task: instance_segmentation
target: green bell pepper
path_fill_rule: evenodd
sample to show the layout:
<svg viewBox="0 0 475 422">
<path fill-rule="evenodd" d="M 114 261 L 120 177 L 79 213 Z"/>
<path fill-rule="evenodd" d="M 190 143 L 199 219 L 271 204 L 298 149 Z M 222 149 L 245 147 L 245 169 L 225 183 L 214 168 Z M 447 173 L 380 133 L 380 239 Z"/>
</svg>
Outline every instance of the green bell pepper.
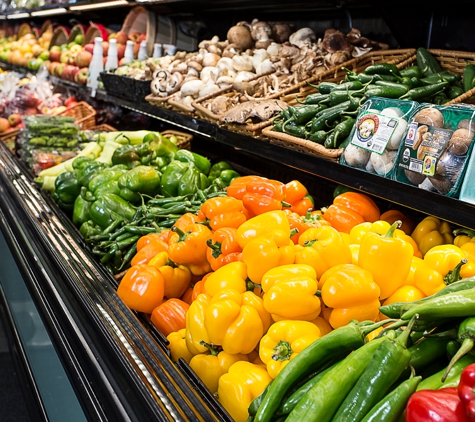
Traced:
<svg viewBox="0 0 475 422">
<path fill-rule="evenodd" d="M 206 175 L 210 174 L 211 164 L 208 158 L 187 150 L 181 149 L 175 153 L 174 159 L 183 162 L 194 163 L 200 172 Z"/>
<path fill-rule="evenodd" d="M 179 151 L 179 148 L 168 139 L 157 132 L 149 132 L 143 139 L 143 144 L 148 144 L 150 149 L 156 152 L 157 156 L 161 157 L 168 158 L 168 162 L 172 160 L 175 153 Z"/>
<path fill-rule="evenodd" d="M 121 197 L 114 194 L 108 193 L 101 196 L 92 203 L 90 211 L 91 220 L 103 229 L 110 225 L 114 221 L 121 219 L 125 221 L 131 220 L 135 216 L 136 211 L 131 204 Z"/>
<path fill-rule="evenodd" d="M 93 236 L 101 234 L 102 230 L 102 229 L 91 220 L 88 220 L 81 224 L 79 231 L 85 240 Z"/>
<path fill-rule="evenodd" d="M 120 164 L 112 167 L 106 168 L 94 175 L 90 181 L 87 187 L 91 192 L 95 194 L 96 190 L 108 182 L 117 180 L 128 170 L 126 165 Z"/>
<path fill-rule="evenodd" d="M 209 176 L 208 179 L 212 184 L 218 185 L 220 188 L 224 188 L 228 186 L 229 186 L 233 179 L 234 179 L 241 176 L 239 173 L 232 169 L 222 170 L 218 175 L 218 176 L 213 179 L 212 180 Z"/>
<path fill-rule="evenodd" d="M 209 181 L 206 175 L 200 172 L 198 168 L 192 163 L 188 163 L 187 167 L 183 174 L 178 183 L 178 196 L 192 194 L 209 186 Z"/>
<path fill-rule="evenodd" d="M 68 204 L 73 204 L 77 196 L 79 196 L 81 186 L 78 179 L 76 171 L 67 171 L 58 175 L 55 181 L 55 195 L 57 199 L 63 203 Z"/>
<path fill-rule="evenodd" d="M 154 196 L 159 193 L 160 182 L 161 180 L 160 175 L 152 166 L 146 166 L 140 165 L 122 174 L 118 180 L 118 185 L 120 189 L 120 196 L 124 199 L 130 202 L 137 203 L 141 201 L 141 194 L 145 195 Z"/>
<path fill-rule="evenodd" d="M 81 169 L 77 170 L 77 177 L 80 185 L 87 187 L 91 179 L 98 173 L 105 168 L 105 164 L 94 161 L 85 164 Z"/>
<path fill-rule="evenodd" d="M 233 168 L 228 162 L 224 161 L 220 161 L 212 165 L 209 172 L 208 177 L 211 181 L 217 178 L 218 178 L 222 171 L 227 170 L 233 170 Z"/>
<path fill-rule="evenodd" d="M 80 170 L 85 166 L 93 162 L 94 160 L 91 158 L 87 156 L 78 156 L 73 160 L 72 165 L 73 170 Z"/>
<path fill-rule="evenodd" d="M 183 163 L 180 161 L 175 161 L 175 160 L 162 169 L 163 173 L 162 174 L 160 185 L 160 193 L 165 196 L 169 197 L 173 197 L 178 196 L 178 186 L 179 182 L 185 171 L 188 167 L 188 164 Z"/>
<path fill-rule="evenodd" d="M 72 217 L 73 225 L 80 226 L 91 218 L 90 213 L 92 202 L 85 200 L 80 194 L 76 199 L 74 203 L 73 213 Z"/>
</svg>

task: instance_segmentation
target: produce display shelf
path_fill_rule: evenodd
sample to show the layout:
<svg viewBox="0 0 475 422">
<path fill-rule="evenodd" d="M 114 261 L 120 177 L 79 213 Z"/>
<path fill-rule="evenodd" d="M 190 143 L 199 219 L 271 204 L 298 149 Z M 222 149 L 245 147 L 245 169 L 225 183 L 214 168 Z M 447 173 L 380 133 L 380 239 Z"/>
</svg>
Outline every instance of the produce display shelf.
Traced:
<svg viewBox="0 0 475 422">
<path fill-rule="evenodd" d="M 167 109 L 157 107 L 144 102 L 136 103 L 112 96 L 103 91 L 99 91 L 95 94 L 97 99 L 114 103 L 118 105 L 166 122 L 180 128 L 214 140 L 219 143 L 223 143 L 273 161 L 280 163 L 284 166 L 298 168 L 315 176 L 348 186 L 397 204 L 426 214 L 430 214 L 455 224 L 475 229 L 475 221 L 473 217 L 475 210 L 475 206 L 457 199 L 451 198 L 398 182 L 390 180 L 349 167 L 341 165 L 335 161 L 322 157 L 306 154 L 288 147 L 278 145 L 229 130 L 212 123 Z M 53 83 L 63 84 L 78 89 L 78 85 L 53 77 Z"/>
</svg>

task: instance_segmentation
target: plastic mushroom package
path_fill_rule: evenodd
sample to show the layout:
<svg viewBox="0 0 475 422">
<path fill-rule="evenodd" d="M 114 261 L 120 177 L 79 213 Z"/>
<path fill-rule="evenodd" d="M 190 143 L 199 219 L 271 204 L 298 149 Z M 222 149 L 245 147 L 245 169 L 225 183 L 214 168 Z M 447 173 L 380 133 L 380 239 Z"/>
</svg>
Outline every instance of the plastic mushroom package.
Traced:
<svg viewBox="0 0 475 422">
<path fill-rule="evenodd" d="M 406 132 L 409 118 L 412 112 L 417 106 L 417 102 L 390 99 L 378 97 L 372 97 L 361 106 L 354 126 L 349 136 L 343 153 L 340 159 L 341 164 L 356 168 L 385 177 L 391 177 L 397 158 L 399 148 Z"/>
<path fill-rule="evenodd" d="M 416 108 L 411 115 L 406 135 L 398 154 L 396 170 L 393 175 L 393 179 L 450 197 L 458 197 L 466 166 L 472 149 L 475 130 L 475 108 L 468 105 L 461 105 L 441 106 L 423 103 Z"/>
</svg>

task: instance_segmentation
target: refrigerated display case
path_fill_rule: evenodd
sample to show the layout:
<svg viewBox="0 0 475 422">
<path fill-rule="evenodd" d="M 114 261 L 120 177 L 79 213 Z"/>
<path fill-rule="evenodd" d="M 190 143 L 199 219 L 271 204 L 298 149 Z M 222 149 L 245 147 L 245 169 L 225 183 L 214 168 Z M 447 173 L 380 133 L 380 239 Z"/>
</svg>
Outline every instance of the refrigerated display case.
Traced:
<svg viewBox="0 0 475 422">
<path fill-rule="evenodd" d="M 143 316 L 128 309 L 116 294 L 117 282 L 87 249 L 77 230 L 51 199 L 39 190 L 28 170 L 4 145 L 0 145 L 0 217 L 2 262 L 7 270 L 0 277 L 4 314 L 3 318 L 10 327 L 10 338 L 34 420 L 204 421 L 232 421 L 230 417 L 183 361 L 175 365 L 170 358 L 165 339 Z M 473 205 L 342 166 L 335 161 L 317 157 L 227 130 L 211 123 L 173 111 L 113 97 L 99 90 L 95 98 L 149 116 L 160 124 L 187 130 L 197 137 L 191 148 L 204 155 L 229 159 L 244 172 L 255 173 L 281 180 L 301 179 L 320 203 L 330 196 L 337 184 L 343 184 L 372 195 L 383 207 L 398 206 L 417 216 L 431 214 L 458 225 L 475 228 Z M 423 45 L 441 48 L 474 50 L 471 38 L 464 35 L 463 29 L 470 20 L 460 12 L 463 7 L 469 7 L 470 1 L 459 1 L 453 11 L 439 11 L 437 2 L 424 2 L 422 16 L 407 13 L 408 1 L 389 7 L 378 2 L 298 2 L 291 5 L 282 1 L 251 2 L 247 1 L 170 1 L 160 5 L 151 4 L 164 13 L 200 15 L 209 33 L 225 35 L 226 29 L 237 21 L 259 15 L 260 19 L 283 20 L 326 26 L 329 22 L 343 26 L 357 24 L 401 48 Z M 52 77 L 53 82 L 68 89 L 79 89 L 76 85 Z M 112 20 L 114 16 L 98 10 L 92 16 Z M 120 17 L 127 11 L 125 7 L 116 13 Z"/>
</svg>

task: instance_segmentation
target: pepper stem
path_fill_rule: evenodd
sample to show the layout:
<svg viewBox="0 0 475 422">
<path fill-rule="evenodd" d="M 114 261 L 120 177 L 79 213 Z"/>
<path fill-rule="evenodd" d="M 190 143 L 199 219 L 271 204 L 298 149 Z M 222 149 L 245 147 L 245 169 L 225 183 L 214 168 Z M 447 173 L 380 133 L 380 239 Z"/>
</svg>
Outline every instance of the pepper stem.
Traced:
<svg viewBox="0 0 475 422">
<path fill-rule="evenodd" d="M 215 242 L 214 245 L 212 239 L 208 239 L 206 242 L 208 247 L 212 249 L 212 257 L 216 259 L 222 254 L 221 245 L 221 243 L 219 242 Z"/>
<path fill-rule="evenodd" d="M 179 242 L 181 242 L 185 240 L 185 238 L 192 232 L 185 232 L 181 230 L 181 229 L 176 226 L 173 226 L 171 229 L 171 230 L 179 235 L 178 243 Z"/>
<path fill-rule="evenodd" d="M 453 231 L 453 235 L 456 236 L 461 235 L 465 235 L 471 238 L 475 237 L 475 231 L 472 230 L 467 228 L 459 228 L 454 230 Z"/>
<path fill-rule="evenodd" d="M 391 226 L 385 236 L 387 238 L 394 238 L 395 230 L 402 226 L 402 221 L 400 220 L 396 220 Z"/>
<path fill-rule="evenodd" d="M 372 332 L 377 329 L 383 326 L 384 325 L 389 323 L 398 321 L 399 320 L 391 319 L 388 319 L 374 323 L 372 322 L 370 323 L 366 322 L 362 322 L 358 324 L 362 334 L 365 337 Z"/>
<path fill-rule="evenodd" d="M 453 283 L 462 279 L 461 274 L 460 276 L 461 267 L 469 261 L 465 258 L 461 258 L 463 259 L 455 266 L 453 270 L 450 270 L 444 278 L 444 284 L 449 285 Z"/>
<path fill-rule="evenodd" d="M 461 346 L 454 356 L 452 358 L 448 365 L 446 370 L 441 380 L 444 382 L 453 366 L 458 360 L 472 350 L 474 346 L 474 342 L 475 341 L 470 338 L 465 338 L 467 339 L 464 339 Z"/>
<path fill-rule="evenodd" d="M 396 338 L 396 342 L 404 346 L 406 346 L 407 342 L 412 330 L 412 328 L 415 322 L 415 320 L 419 318 L 419 314 L 415 314 L 410 320 L 403 332 L 404 333 L 401 334 Z"/>
<path fill-rule="evenodd" d="M 293 352 L 290 343 L 284 340 L 280 340 L 278 344 L 273 348 L 274 352 L 272 356 L 272 359 L 276 361 L 282 361 L 289 360 Z"/>
<path fill-rule="evenodd" d="M 210 355 L 216 356 L 222 351 L 221 347 L 211 343 L 208 343 L 201 339 L 200 344 L 208 349 Z"/>
</svg>

